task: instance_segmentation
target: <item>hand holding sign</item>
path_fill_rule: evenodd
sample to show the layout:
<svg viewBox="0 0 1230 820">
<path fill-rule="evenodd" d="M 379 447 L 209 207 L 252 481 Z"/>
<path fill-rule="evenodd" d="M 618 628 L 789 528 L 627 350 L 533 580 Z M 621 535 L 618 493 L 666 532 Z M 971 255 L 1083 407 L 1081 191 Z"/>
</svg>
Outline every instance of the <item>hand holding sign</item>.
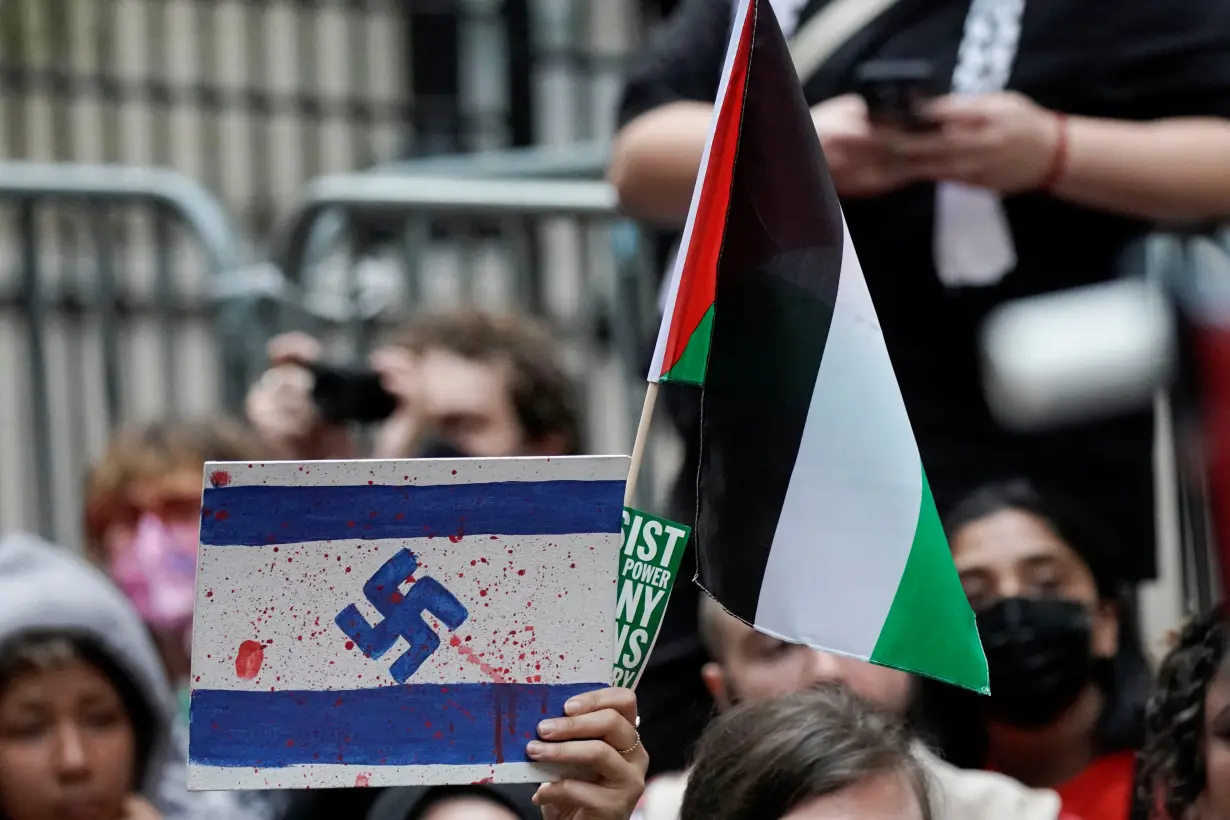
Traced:
<svg viewBox="0 0 1230 820">
<path fill-rule="evenodd" d="M 572 778 L 541 785 L 533 801 L 543 807 L 544 820 L 623 820 L 630 815 L 643 791 L 648 759 L 636 729 L 637 711 L 635 695 L 627 689 L 611 688 L 578 696 L 566 704 L 566 718 L 542 721 L 537 728 L 545 743 L 530 743 L 529 753 L 532 759 L 581 767 L 586 779 Z"/>
<path fill-rule="evenodd" d="M 189 786 L 201 789 L 286 788 L 541 781 L 558 775 L 527 753 L 539 720 L 563 715 L 567 700 L 608 685 L 612 663 L 612 623 L 620 545 L 620 512 L 628 461 L 622 457 L 207 464 L 197 579 L 189 760 Z"/>
</svg>

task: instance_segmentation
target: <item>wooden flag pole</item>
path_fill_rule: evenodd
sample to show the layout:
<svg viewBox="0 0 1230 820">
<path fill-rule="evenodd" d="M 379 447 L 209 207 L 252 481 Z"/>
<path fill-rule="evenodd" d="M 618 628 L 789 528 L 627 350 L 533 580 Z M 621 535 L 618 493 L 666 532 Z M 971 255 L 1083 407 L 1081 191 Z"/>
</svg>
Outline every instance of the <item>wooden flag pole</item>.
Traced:
<svg viewBox="0 0 1230 820">
<path fill-rule="evenodd" d="M 633 501 L 648 439 L 659 387 L 658 382 L 650 382 L 647 386 L 644 402 L 635 438 L 625 492 L 624 501 L 624 506 L 632 506 Z"/>
</svg>

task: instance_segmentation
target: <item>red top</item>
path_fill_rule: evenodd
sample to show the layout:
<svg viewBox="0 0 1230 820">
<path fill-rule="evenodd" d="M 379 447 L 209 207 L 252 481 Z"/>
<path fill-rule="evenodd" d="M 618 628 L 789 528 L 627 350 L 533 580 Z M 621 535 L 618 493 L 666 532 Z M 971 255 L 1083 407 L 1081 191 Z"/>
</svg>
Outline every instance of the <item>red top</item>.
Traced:
<svg viewBox="0 0 1230 820">
<path fill-rule="evenodd" d="M 1127 820 L 1130 811 L 1135 770 L 1135 752 L 1127 751 L 1104 756 L 1096 759 L 1078 775 L 1054 789 L 1060 795 L 1063 813 L 1075 815 L 1085 820 Z"/>
</svg>

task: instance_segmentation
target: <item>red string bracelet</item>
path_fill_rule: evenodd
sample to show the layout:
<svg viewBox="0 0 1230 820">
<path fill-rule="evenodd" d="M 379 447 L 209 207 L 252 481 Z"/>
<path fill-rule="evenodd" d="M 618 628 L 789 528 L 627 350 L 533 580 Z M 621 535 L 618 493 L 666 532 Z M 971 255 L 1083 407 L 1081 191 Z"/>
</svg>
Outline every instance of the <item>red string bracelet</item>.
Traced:
<svg viewBox="0 0 1230 820">
<path fill-rule="evenodd" d="M 1067 113 L 1055 112 L 1055 119 L 1058 130 L 1058 135 L 1047 171 L 1043 177 L 1039 186 L 1042 191 L 1050 191 L 1060 182 L 1066 170 L 1069 151 L 1069 126 Z"/>
</svg>

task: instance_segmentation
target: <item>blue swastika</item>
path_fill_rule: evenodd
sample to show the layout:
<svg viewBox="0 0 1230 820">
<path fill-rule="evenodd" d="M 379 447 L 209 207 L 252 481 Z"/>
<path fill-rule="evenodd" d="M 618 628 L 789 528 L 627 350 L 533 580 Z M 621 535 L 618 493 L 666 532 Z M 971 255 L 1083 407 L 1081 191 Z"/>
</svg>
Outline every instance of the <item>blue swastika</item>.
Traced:
<svg viewBox="0 0 1230 820">
<path fill-rule="evenodd" d="M 391 649 L 399 638 L 405 639 L 410 647 L 390 667 L 391 676 L 399 683 L 405 683 L 440 645 L 440 639 L 425 621 L 424 616 L 429 613 L 451 630 L 459 628 L 468 616 L 468 611 L 458 599 L 434 578 L 425 578 L 414 581 L 404 595 L 398 587 L 413 575 L 419 565 L 416 555 L 403 548 L 382 566 L 364 585 L 364 595 L 384 618 L 372 626 L 354 604 L 348 606 L 336 616 L 335 623 L 369 657 L 380 658 Z"/>
</svg>

